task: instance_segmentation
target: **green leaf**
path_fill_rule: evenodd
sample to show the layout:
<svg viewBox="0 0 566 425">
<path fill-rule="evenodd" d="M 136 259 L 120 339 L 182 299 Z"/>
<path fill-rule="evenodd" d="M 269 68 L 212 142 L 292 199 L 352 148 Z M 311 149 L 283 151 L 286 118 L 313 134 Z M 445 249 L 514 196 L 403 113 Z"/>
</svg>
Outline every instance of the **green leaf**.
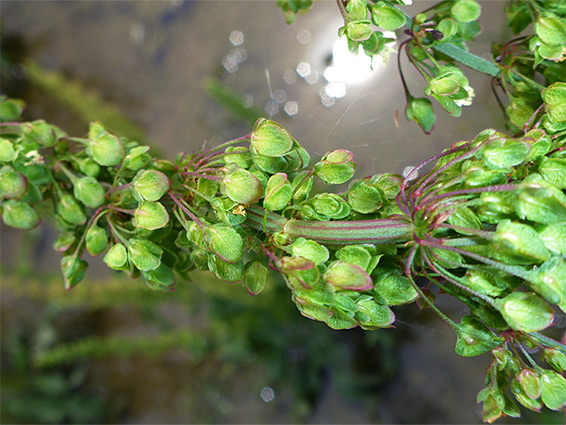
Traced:
<svg viewBox="0 0 566 425">
<path fill-rule="evenodd" d="M 131 262 L 141 271 L 149 271 L 157 268 L 161 263 L 162 249 L 154 243 L 144 239 L 130 239 L 128 242 L 128 256 Z"/>
<path fill-rule="evenodd" d="M 108 235 L 106 230 L 96 225 L 92 225 L 89 229 L 86 234 L 86 246 L 87 250 L 91 255 L 95 256 L 101 254 L 106 248 L 108 244 Z"/>
<path fill-rule="evenodd" d="M 502 299 L 496 300 L 495 306 L 512 329 L 529 333 L 541 331 L 551 325 L 554 319 L 554 314 L 552 309 L 539 297 L 535 293 L 514 292 Z"/>
<path fill-rule="evenodd" d="M 2 203 L 2 218 L 5 224 L 11 227 L 26 230 L 32 229 L 38 226 L 40 222 L 39 216 L 31 206 L 25 202 L 13 200 L 8 200 Z"/>
<path fill-rule="evenodd" d="M 74 194 L 77 200 L 81 201 L 86 206 L 92 208 L 98 208 L 106 202 L 105 196 L 106 192 L 102 185 L 93 177 L 86 176 L 78 179 L 74 184 Z"/>
<path fill-rule="evenodd" d="M 83 278 L 87 268 L 88 264 L 83 260 L 82 260 L 75 255 L 63 257 L 61 261 L 61 267 L 63 274 L 65 282 L 65 288 L 68 290 L 72 288 L 78 284 Z"/>
<path fill-rule="evenodd" d="M 566 43 L 566 26 L 563 21 L 553 16 L 540 16 L 536 22 L 534 28 L 536 35 L 545 43 L 551 45 L 557 45 Z"/>
<path fill-rule="evenodd" d="M 398 274 L 390 273 L 380 275 L 376 280 L 374 291 L 380 295 L 386 301 L 388 305 L 399 305 L 409 303 L 414 301 L 418 298 L 418 294 L 407 277 L 405 277 Z"/>
<path fill-rule="evenodd" d="M 531 13 L 529 13 L 529 7 L 526 3 L 518 2 L 510 2 L 506 7 L 505 11 L 506 11 L 508 25 L 512 30 L 514 35 L 518 35 L 530 25 L 533 19 Z"/>
<path fill-rule="evenodd" d="M 14 148 L 12 142 L 8 139 L 0 137 L 0 162 L 4 162 L 6 163 L 14 161 L 17 157 L 17 153 Z"/>
<path fill-rule="evenodd" d="M 456 326 L 457 340 L 455 350 L 458 355 L 466 357 L 475 357 L 490 351 L 504 342 L 504 339 L 496 336 L 482 323 L 472 316 L 464 316 L 462 319 L 460 324 Z"/>
<path fill-rule="evenodd" d="M 261 118 L 256 123 L 253 131 L 250 136 L 251 146 L 255 153 L 263 156 L 272 157 L 281 157 L 290 151 L 293 145 L 293 139 L 290 133 L 279 124 L 273 121 Z"/>
<path fill-rule="evenodd" d="M 480 15 L 481 11 L 481 7 L 476 1 L 472 0 L 457 0 L 454 4 L 451 9 L 451 14 L 457 21 L 465 23 L 471 22 L 477 20 Z"/>
<path fill-rule="evenodd" d="M 372 19 L 375 25 L 379 26 L 385 30 L 389 31 L 393 31 L 405 25 L 406 19 L 404 13 L 394 7 L 387 5 L 382 2 L 378 2 L 373 6 L 371 10 L 372 14 Z"/>
<path fill-rule="evenodd" d="M 355 42 L 359 42 L 364 41 L 369 39 L 373 32 L 371 25 L 371 21 L 364 19 L 363 20 L 351 21 L 346 24 L 345 33 L 348 39 Z"/>
<path fill-rule="evenodd" d="M 109 268 L 117 270 L 121 270 L 126 263 L 128 259 L 128 254 L 124 245 L 120 243 L 116 243 L 109 249 L 103 260 Z"/>
<path fill-rule="evenodd" d="M 542 94 L 542 98 L 545 104 L 545 108 L 552 122 L 556 122 L 558 123 L 566 121 L 566 82 L 556 82 L 543 90 Z"/>
<path fill-rule="evenodd" d="M 427 135 L 433 130 L 436 119 L 434 109 L 430 100 L 426 98 L 411 98 L 407 104 L 405 111 L 406 118 L 411 121 L 415 121 L 423 130 Z"/>
<path fill-rule="evenodd" d="M 230 199 L 240 204 L 246 205 L 250 205 L 258 202 L 263 195 L 263 188 L 259 179 L 249 171 L 241 168 L 238 168 L 224 177 L 223 180 L 224 187 L 227 195 Z"/>
<path fill-rule="evenodd" d="M 560 410 L 566 407 L 566 379 L 555 371 L 551 370 L 543 370 L 540 377 L 541 385 L 541 397 L 544 404 L 551 410 Z"/>
<path fill-rule="evenodd" d="M 5 166 L 0 169 L 0 199 L 8 199 L 21 200 L 26 194 L 28 190 L 28 181 L 26 177 L 9 166 Z"/>
<path fill-rule="evenodd" d="M 321 265 L 325 263 L 329 258 L 329 251 L 325 246 L 318 243 L 314 241 L 305 239 L 301 237 L 296 240 L 289 248 L 289 252 L 294 256 L 298 256 L 306 258 L 310 260 L 317 265 Z"/>
<path fill-rule="evenodd" d="M 244 285 L 248 291 L 249 295 L 257 295 L 263 291 L 267 282 L 268 276 L 268 269 L 260 260 L 256 260 L 246 264 L 245 271 Z"/>
<path fill-rule="evenodd" d="M 132 181 L 133 187 L 142 200 L 153 201 L 158 201 L 168 190 L 170 186 L 169 178 L 163 173 L 155 170 L 140 170 Z"/>
<path fill-rule="evenodd" d="M 208 228 L 211 239 L 212 247 L 215 253 L 224 261 L 230 263 L 235 263 L 241 260 L 243 253 L 243 242 L 241 237 L 236 230 L 224 224 L 216 224 Z"/>
<path fill-rule="evenodd" d="M 332 262 L 323 276 L 324 281 L 330 285 L 338 289 L 348 289 L 362 291 L 371 289 L 373 285 L 371 278 L 365 271 L 363 268 L 357 265 L 346 263 L 340 260 Z"/>
<path fill-rule="evenodd" d="M 264 208 L 270 211 L 276 211 L 281 210 L 286 207 L 291 200 L 293 195 L 293 189 L 291 184 L 288 180 L 287 174 L 283 173 L 278 173 L 271 176 L 268 181 L 263 204 Z"/>
<path fill-rule="evenodd" d="M 164 206 L 160 202 L 142 201 L 135 210 L 133 223 L 135 227 L 142 228 L 148 230 L 155 230 L 166 226 L 169 222 L 169 216 Z"/>
<path fill-rule="evenodd" d="M 82 207 L 73 196 L 69 194 L 65 194 L 59 201 L 57 205 L 57 211 L 60 216 L 66 221 L 71 224 L 80 225 L 85 223 L 87 219 Z"/>
</svg>

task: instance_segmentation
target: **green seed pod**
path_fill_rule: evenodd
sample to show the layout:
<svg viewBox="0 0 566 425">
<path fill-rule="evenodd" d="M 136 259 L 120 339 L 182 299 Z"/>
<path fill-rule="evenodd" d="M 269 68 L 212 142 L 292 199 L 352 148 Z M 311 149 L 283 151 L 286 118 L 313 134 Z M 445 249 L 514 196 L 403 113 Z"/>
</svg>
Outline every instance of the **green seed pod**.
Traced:
<svg viewBox="0 0 566 425">
<path fill-rule="evenodd" d="M 234 164 L 241 168 L 247 169 L 253 164 L 252 160 L 251 155 L 248 148 L 241 146 L 230 146 L 226 148 L 224 157 L 223 158 L 225 165 Z"/>
<path fill-rule="evenodd" d="M 526 142 L 518 140 L 499 138 L 488 142 L 480 148 L 479 154 L 486 162 L 490 168 L 504 169 L 515 166 L 522 163 L 529 155 L 531 151 L 531 145 Z"/>
<path fill-rule="evenodd" d="M 329 217 L 336 219 L 340 216 L 343 209 L 342 205 L 346 202 L 338 195 L 330 193 L 322 193 L 316 195 L 311 202 L 312 206 L 316 213 Z"/>
<path fill-rule="evenodd" d="M 317 162 L 314 168 L 315 174 L 323 180 L 327 184 L 331 185 L 344 183 L 353 177 L 356 166 L 353 160 L 353 154 L 349 151 L 342 149 L 325 154 L 321 161 Z"/>
<path fill-rule="evenodd" d="M 560 158 L 546 158 L 539 164 L 539 172 L 544 179 L 544 180 L 560 189 L 566 189 L 566 159 Z"/>
<path fill-rule="evenodd" d="M 388 31 L 393 31 L 401 27 L 405 24 L 406 19 L 404 14 L 399 10 L 382 2 L 379 2 L 372 6 L 371 10 L 372 16 L 372 20 L 375 25 L 380 27 Z"/>
<path fill-rule="evenodd" d="M 363 314 L 362 318 L 358 313 L 355 317 L 358 321 L 363 329 L 370 330 L 374 329 L 391 327 L 395 320 L 395 316 L 392 310 L 388 307 L 377 303 L 373 299 L 365 298 L 357 301 L 356 305 L 358 312 Z"/>
<path fill-rule="evenodd" d="M 374 292 L 386 301 L 388 305 L 399 305 L 413 302 L 418 298 L 418 294 L 411 284 L 411 282 L 405 277 L 395 273 L 388 272 L 380 275 L 375 280 L 375 287 Z"/>
<path fill-rule="evenodd" d="M 106 192 L 102 185 L 93 177 L 86 176 L 78 179 L 74 184 L 74 195 L 76 199 L 80 201 L 86 206 L 92 208 L 98 208 L 106 202 L 105 196 Z"/>
<path fill-rule="evenodd" d="M 74 232 L 62 231 L 58 236 L 53 245 L 54 249 L 59 252 L 64 252 L 68 250 L 72 246 L 76 239 Z"/>
<path fill-rule="evenodd" d="M 96 122 L 91 124 L 89 131 L 89 135 L 90 141 L 87 150 L 87 154 L 93 158 L 97 163 L 103 166 L 116 166 L 121 162 L 125 154 L 125 150 L 123 145 L 119 138 L 107 132 L 101 124 Z"/>
<path fill-rule="evenodd" d="M 551 260 L 546 262 L 538 268 L 533 268 L 526 276 L 531 288 L 551 303 L 556 305 L 566 312 L 566 280 L 563 278 L 566 274 L 566 263 L 561 256 L 554 256 Z"/>
<path fill-rule="evenodd" d="M 550 253 L 534 229 L 527 225 L 507 220 L 503 220 L 498 225 L 491 243 L 491 252 L 494 258 L 505 261 L 509 264 L 535 264 L 546 261 L 550 258 Z"/>
<path fill-rule="evenodd" d="M 325 263 L 329 258 L 329 253 L 328 249 L 324 246 L 314 241 L 306 239 L 301 237 L 294 241 L 293 244 L 288 247 L 287 251 L 294 256 L 298 257 L 302 257 L 306 258 L 310 260 L 316 265 L 321 265 Z"/>
<path fill-rule="evenodd" d="M 73 225 L 81 225 L 85 223 L 87 219 L 82 207 L 73 196 L 69 194 L 65 194 L 59 201 L 57 205 L 57 213 L 67 222 Z"/>
<path fill-rule="evenodd" d="M 505 281 L 498 276 L 493 274 L 478 270 L 468 270 L 464 278 L 468 287 L 473 290 L 491 297 L 498 297 L 504 294 L 509 288 Z"/>
<path fill-rule="evenodd" d="M 324 281 L 336 289 L 349 289 L 359 291 L 371 290 L 374 286 L 370 276 L 366 273 L 364 269 L 358 265 L 341 262 L 341 259 L 330 264 L 323 276 Z"/>
<path fill-rule="evenodd" d="M 550 224 L 562 222 L 566 216 L 566 195 L 560 190 L 554 186 L 548 183 L 538 174 L 531 174 L 518 185 L 519 190 L 516 205 L 516 212 L 519 217 L 543 224 Z"/>
<path fill-rule="evenodd" d="M 164 251 L 158 246 L 149 240 L 141 239 L 129 239 L 127 250 L 130 261 L 141 271 L 148 271 L 156 269 L 161 263 L 161 257 Z"/>
<path fill-rule="evenodd" d="M 63 257 L 61 261 L 61 267 L 65 281 L 65 288 L 68 290 L 72 288 L 78 284 L 83 278 L 85 273 L 88 266 L 86 262 L 75 255 Z"/>
<path fill-rule="evenodd" d="M 130 170 L 135 171 L 140 169 L 148 165 L 151 160 L 151 156 L 146 153 L 151 148 L 148 146 L 137 146 L 129 151 L 129 152 L 124 159 L 123 163 L 126 168 Z"/>
<path fill-rule="evenodd" d="M 370 265 L 372 261 L 372 257 L 368 250 L 364 247 L 360 245 L 352 245 L 348 246 L 345 246 L 336 251 L 336 257 L 344 262 L 357 265 L 361 267 L 369 274 L 373 270 L 370 270 Z"/>
<path fill-rule="evenodd" d="M 5 166 L 0 169 L 0 199 L 8 199 L 21 200 L 26 194 L 28 190 L 28 181 L 26 177 L 9 166 Z"/>
<path fill-rule="evenodd" d="M 458 27 L 456 22 L 454 19 L 450 18 L 446 18 L 441 20 L 436 27 L 436 30 L 441 32 L 443 36 L 443 40 L 447 39 L 453 35 L 458 31 Z"/>
<path fill-rule="evenodd" d="M 288 164 L 287 171 L 290 172 L 299 170 L 304 168 L 308 166 L 310 162 L 310 156 L 306 150 L 295 141 L 293 149 L 289 153 L 285 155 L 285 159 L 287 160 Z"/>
<path fill-rule="evenodd" d="M 545 108 L 551 121 L 557 123 L 566 122 L 566 82 L 557 82 L 544 89 L 542 93 L 542 97 L 545 104 Z"/>
<path fill-rule="evenodd" d="M 108 251 L 103 260 L 109 268 L 117 270 L 122 270 L 127 264 L 128 258 L 128 254 L 124 245 L 120 243 L 116 243 Z"/>
<path fill-rule="evenodd" d="M 526 160 L 529 161 L 545 156 L 550 150 L 552 143 L 550 139 L 546 133 L 541 129 L 533 129 L 528 132 L 525 135 L 521 140 L 526 142 L 531 145 L 531 151 Z"/>
<path fill-rule="evenodd" d="M 542 359 L 546 362 L 557 371 L 560 373 L 566 371 L 566 354 L 556 349 L 551 348 L 543 349 Z"/>
<path fill-rule="evenodd" d="M 371 177 L 369 183 L 382 191 L 386 199 L 390 200 L 394 200 L 398 194 L 402 183 L 403 179 L 400 175 L 387 173 L 383 173 L 381 174 L 377 174 Z"/>
<path fill-rule="evenodd" d="M 2 203 L 2 217 L 5 224 L 11 227 L 26 230 L 32 229 L 38 226 L 40 222 L 39 217 L 34 209 L 28 204 L 21 201 L 9 200 Z"/>
<path fill-rule="evenodd" d="M 25 103 L 21 100 L 17 99 L 9 99 L 4 96 L 0 96 L 0 122 L 6 122 L 15 121 L 19 119 L 25 107 Z"/>
<path fill-rule="evenodd" d="M 108 244 L 108 235 L 106 230 L 96 225 L 92 225 L 89 229 L 86 234 L 86 247 L 89 253 L 94 256 L 101 254 L 106 248 Z"/>
<path fill-rule="evenodd" d="M 241 168 L 237 168 L 225 176 L 222 181 L 225 192 L 230 199 L 240 204 L 249 205 L 257 203 L 263 195 L 263 188 L 259 179 L 249 171 Z"/>
<path fill-rule="evenodd" d="M 511 390 L 516 399 L 520 404 L 529 409 L 536 412 L 540 412 L 540 410 L 543 406 L 542 400 L 534 399 L 530 398 L 523 390 L 519 383 L 515 379 L 511 384 Z"/>
<path fill-rule="evenodd" d="M 269 178 L 266 190 L 265 197 L 263 204 L 264 208 L 270 211 L 279 211 L 286 207 L 291 200 L 293 193 L 293 189 L 291 184 L 288 180 L 287 174 L 283 173 L 278 173 L 273 175 Z"/>
<path fill-rule="evenodd" d="M 299 173 L 294 177 L 292 182 L 293 196 L 293 200 L 296 202 L 301 202 L 307 199 L 309 196 L 313 186 L 314 180 L 313 176 L 310 175 L 309 171 L 306 170 Z"/>
<path fill-rule="evenodd" d="M 13 143 L 8 139 L 0 137 L 0 162 L 8 163 L 13 161 L 17 158 L 18 154 L 14 148 Z"/>
<path fill-rule="evenodd" d="M 271 157 L 257 154 L 253 154 L 252 157 L 255 166 L 266 173 L 270 174 L 274 174 L 286 171 L 289 165 L 287 159 L 284 157 Z"/>
<path fill-rule="evenodd" d="M 132 186 L 134 191 L 134 196 L 141 199 L 139 200 L 153 201 L 157 201 L 169 190 L 170 184 L 169 178 L 162 172 L 154 170 L 141 170 L 136 175 L 132 182 Z"/>
<path fill-rule="evenodd" d="M 293 295 L 292 300 L 296 304 L 297 308 L 302 315 L 310 319 L 325 322 L 333 314 L 332 310 L 326 307 L 314 305 L 304 301 L 300 298 Z"/>
<path fill-rule="evenodd" d="M 142 201 L 135 210 L 133 223 L 135 227 L 142 228 L 148 230 L 154 230 L 165 227 L 169 222 L 169 216 L 164 206 L 160 202 Z"/>
<path fill-rule="evenodd" d="M 566 379 L 555 371 L 551 370 L 543 370 L 540 377 L 541 385 L 541 397 L 543 402 L 549 409 L 558 411 L 566 407 Z"/>
<path fill-rule="evenodd" d="M 541 395 L 541 387 L 539 374 L 533 369 L 524 368 L 514 377 L 520 385 L 525 394 L 530 398 L 534 400 L 538 399 Z"/>
<path fill-rule="evenodd" d="M 481 200 L 481 204 L 478 210 L 478 216 L 481 220 L 489 223 L 496 224 L 503 219 L 510 218 L 515 216 L 515 211 L 516 195 L 510 192 L 486 192 L 481 194 L 480 198 Z"/>
<path fill-rule="evenodd" d="M 365 182 L 360 182 L 360 184 L 355 185 L 348 193 L 348 202 L 352 209 L 353 210 L 365 214 L 376 212 L 381 208 L 384 202 L 384 195 L 380 190 L 373 186 L 372 186 Z"/>
<path fill-rule="evenodd" d="M 233 283 L 241 281 L 244 277 L 245 272 L 245 268 L 243 263 L 241 260 L 237 262 L 233 263 L 229 263 L 224 261 L 219 257 L 215 255 L 209 255 L 208 260 L 208 264 L 209 270 L 215 273 L 218 278 L 226 282 Z"/>
<path fill-rule="evenodd" d="M 319 270 L 312 261 L 302 257 L 284 257 L 279 259 L 279 262 L 275 264 L 285 276 L 292 290 L 299 288 L 306 288 L 310 289 L 319 281 L 320 275 Z"/>
<path fill-rule="evenodd" d="M 224 261 L 228 263 L 235 263 L 241 260 L 243 253 L 243 240 L 236 230 L 224 224 L 216 224 L 208 228 L 208 236 L 210 237 L 211 245 L 215 253 Z"/>
<path fill-rule="evenodd" d="M 496 337 L 485 325 L 475 318 L 471 316 L 464 316 L 462 319 L 460 324 L 456 326 L 457 340 L 455 350 L 458 355 L 465 357 L 474 357 L 490 351 L 504 342 L 503 338 Z"/>
<path fill-rule="evenodd" d="M 176 277 L 174 271 L 169 267 L 164 264 L 160 264 L 160 266 L 155 269 L 148 271 L 141 272 L 144 280 L 149 288 L 158 291 L 171 291 L 176 281 Z"/>
<path fill-rule="evenodd" d="M 52 147 L 56 144 L 58 140 L 57 136 L 56 127 L 48 124 L 42 120 L 38 120 L 33 122 L 23 124 L 23 133 L 27 138 L 37 142 L 42 145 L 46 147 Z"/>
<path fill-rule="evenodd" d="M 553 16 L 542 16 L 537 19 L 534 26 L 535 34 L 545 43 L 551 45 L 560 45 L 566 43 L 566 26 L 563 21 Z"/>
<path fill-rule="evenodd" d="M 346 6 L 346 10 L 348 14 L 348 18 L 351 20 L 358 20 L 367 18 L 368 11 L 367 6 L 367 0 L 353 0 L 348 2 Z"/>
<path fill-rule="evenodd" d="M 539 297 L 535 293 L 513 292 L 504 298 L 496 300 L 495 306 L 512 329 L 529 333 L 541 331 L 551 325 L 554 319 L 554 314 L 552 309 Z"/>
<path fill-rule="evenodd" d="M 544 243 L 547 248 L 555 253 L 562 255 L 564 257 L 566 257 L 566 222 L 561 223 L 557 223 L 549 225 L 539 229 L 539 235 L 541 239 Z"/>
<path fill-rule="evenodd" d="M 273 121 L 261 118 L 255 123 L 254 129 L 251 134 L 250 139 L 251 146 L 253 150 L 252 154 L 256 154 L 268 157 L 281 157 L 290 151 L 293 145 L 293 138 L 290 133 L 279 124 Z"/>
<path fill-rule="evenodd" d="M 268 269 L 260 260 L 256 260 L 246 264 L 245 271 L 244 285 L 248 291 L 249 295 L 257 295 L 263 291 L 267 282 L 268 276 Z"/>
<path fill-rule="evenodd" d="M 349 40 L 350 41 L 359 42 L 363 41 L 368 40 L 373 32 L 371 25 L 371 21 L 366 19 L 351 21 L 347 23 L 344 29 L 344 32 Z"/>
<path fill-rule="evenodd" d="M 100 167 L 92 158 L 89 157 L 77 160 L 77 166 L 79 171 L 87 176 L 94 177 L 98 176 L 100 172 Z"/>
<path fill-rule="evenodd" d="M 354 313 L 347 314 L 342 311 L 338 309 L 332 309 L 332 315 L 325 320 L 325 322 L 329 327 L 333 329 L 338 330 L 350 329 L 358 326 L 357 321 L 352 317 Z"/>
<path fill-rule="evenodd" d="M 452 17 L 458 21 L 458 22 L 467 23 L 477 20 L 480 15 L 481 11 L 481 6 L 474 0 L 457 0 L 453 5 L 450 10 Z"/>
</svg>

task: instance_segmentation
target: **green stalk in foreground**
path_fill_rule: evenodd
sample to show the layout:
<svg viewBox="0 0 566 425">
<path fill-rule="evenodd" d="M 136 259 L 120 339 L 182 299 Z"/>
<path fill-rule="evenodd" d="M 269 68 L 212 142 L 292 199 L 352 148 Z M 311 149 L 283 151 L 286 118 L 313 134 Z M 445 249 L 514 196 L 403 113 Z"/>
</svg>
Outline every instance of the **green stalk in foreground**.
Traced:
<svg viewBox="0 0 566 425">
<path fill-rule="evenodd" d="M 301 314 L 340 330 L 359 326 L 369 331 L 394 325 L 393 306 L 415 302 L 433 309 L 456 332 L 456 353 L 472 357 L 491 351 L 493 356 L 486 380 L 487 387 L 477 396 L 484 406 L 484 419 L 490 422 L 502 415 L 520 415 L 511 395 L 522 405 L 537 412 L 544 405 L 558 411 L 566 406 L 566 380 L 560 375 L 566 368 L 566 346 L 539 333 L 555 324 L 555 316 L 566 312 L 566 136 L 554 118 L 562 112 L 552 102 L 545 104 L 543 117 L 517 138 L 489 129 L 480 133 L 473 141 L 458 143 L 417 167 L 406 179 L 394 174 L 380 174 L 352 181 L 345 193 L 312 192 L 315 178 L 330 186 L 352 180 L 356 167 L 352 153 L 342 149 L 329 152 L 311 167 L 308 153 L 280 124 L 260 118 L 250 134 L 197 154 L 180 154 L 174 162 L 151 157 L 148 148 L 108 132 L 100 123 L 93 123 L 86 138 L 68 137 L 61 129 L 41 121 L 17 123 L 22 103 L 5 99 L 1 105 L 2 116 L 10 119 L 0 126 L 0 192 L 3 223 L 26 230 L 38 226 L 41 216 L 51 217 L 61 232 L 53 247 L 64 254 L 61 265 L 67 289 L 79 284 L 87 268 L 84 254 L 103 255 L 107 266 L 141 278 L 152 290 L 172 291 L 177 277 L 185 277 L 193 269 L 210 270 L 221 280 L 240 283 L 252 294 L 259 294 L 267 283 L 268 266 L 282 275 Z M 449 319 L 433 302 L 440 293 L 455 297 L 469 307 L 469 316 Z M 544 90 L 542 96 L 554 100 L 566 87 L 557 82 Z M 523 347 L 538 347 L 543 356 L 533 360 Z"/>
</svg>

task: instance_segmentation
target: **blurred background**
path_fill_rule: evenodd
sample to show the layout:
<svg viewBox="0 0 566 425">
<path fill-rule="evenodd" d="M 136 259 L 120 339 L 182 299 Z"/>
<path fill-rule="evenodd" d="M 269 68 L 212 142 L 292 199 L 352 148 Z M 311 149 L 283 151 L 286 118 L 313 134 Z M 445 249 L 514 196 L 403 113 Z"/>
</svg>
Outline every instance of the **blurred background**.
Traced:
<svg viewBox="0 0 566 425">
<path fill-rule="evenodd" d="M 427 312 L 412 305 L 395 309 L 398 320 L 394 329 L 369 332 L 361 330 L 335 331 L 299 315 L 282 280 L 274 274 L 266 291 L 252 298 L 241 286 L 226 284 L 205 273 L 193 273 L 191 282 L 178 281 L 176 293 L 154 293 L 140 281 L 107 271 L 100 258 L 91 259 L 86 281 L 67 293 L 58 270 L 59 256 L 51 247 L 58 231 L 46 219 L 42 228 L 24 234 L 1 226 L 1 423 L 481 423 L 481 407 L 474 402 L 490 357 L 463 359 L 454 354 L 455 334 Z M 313 10 L 289 27 L 273 1 L 64 1 L 2 1 L 0 7 L 1 93 L 26 100 L 25 120 L 44 118 L 78 137 L 86 133 L 89 120 L 101 120 L 112 131 L 150 145 L 154 152 L 169 158 L 248 133 L 256 118 L 264 115 L 282 123 L 315 159 L 331 149 L 345 148 L 355 152 L 360 176 L 380 172 L 402 173 L 458 140 L 468 140 L 485 127 L 503 128 L 503 120 L 490 92 L 489 78 L 466 72 L 476 92 L 475 102 L 456 120 L 437 110 L 437 128 L 430 137 L 404 118 L 404 98 L 393 54 L 388 66 L 350 55 L 336 33 L 342 22 L 334 1 L 317 1 Z M 472 50 L 488 59 L 489 40 L 508 40 L 501 2 L 481 1 L 484 30 Z M 525 413 L 523 418 L 508 423 L 563 423 L 563 415 Z M 422 82 L 408 64 L 403 67 L 414 95 L 422 94 Z M 440 299 L 441 307 L 455 319 L 467 313 L 462 306 Z M 420 0 L 407 12 L 414 14 L 428 6 Z"/>
</svg>

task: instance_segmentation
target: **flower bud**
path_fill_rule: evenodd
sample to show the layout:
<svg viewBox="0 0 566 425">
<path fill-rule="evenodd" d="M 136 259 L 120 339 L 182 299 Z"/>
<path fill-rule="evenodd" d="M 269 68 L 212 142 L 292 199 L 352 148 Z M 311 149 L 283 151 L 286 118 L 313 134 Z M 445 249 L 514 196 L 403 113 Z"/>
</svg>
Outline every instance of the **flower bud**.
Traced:
<svg viewBox="0 0 566 425">
<path fill-rule="evenodd" d="M 28 204 L 21 201 L 9 200 L 2 203 L 2 216 L 3 220 L 6 225 L 20 229 L 27 230 L 33 229 L 39 225 L 40 221 L 39 217 L 34 209 Z"/>
</svg>

